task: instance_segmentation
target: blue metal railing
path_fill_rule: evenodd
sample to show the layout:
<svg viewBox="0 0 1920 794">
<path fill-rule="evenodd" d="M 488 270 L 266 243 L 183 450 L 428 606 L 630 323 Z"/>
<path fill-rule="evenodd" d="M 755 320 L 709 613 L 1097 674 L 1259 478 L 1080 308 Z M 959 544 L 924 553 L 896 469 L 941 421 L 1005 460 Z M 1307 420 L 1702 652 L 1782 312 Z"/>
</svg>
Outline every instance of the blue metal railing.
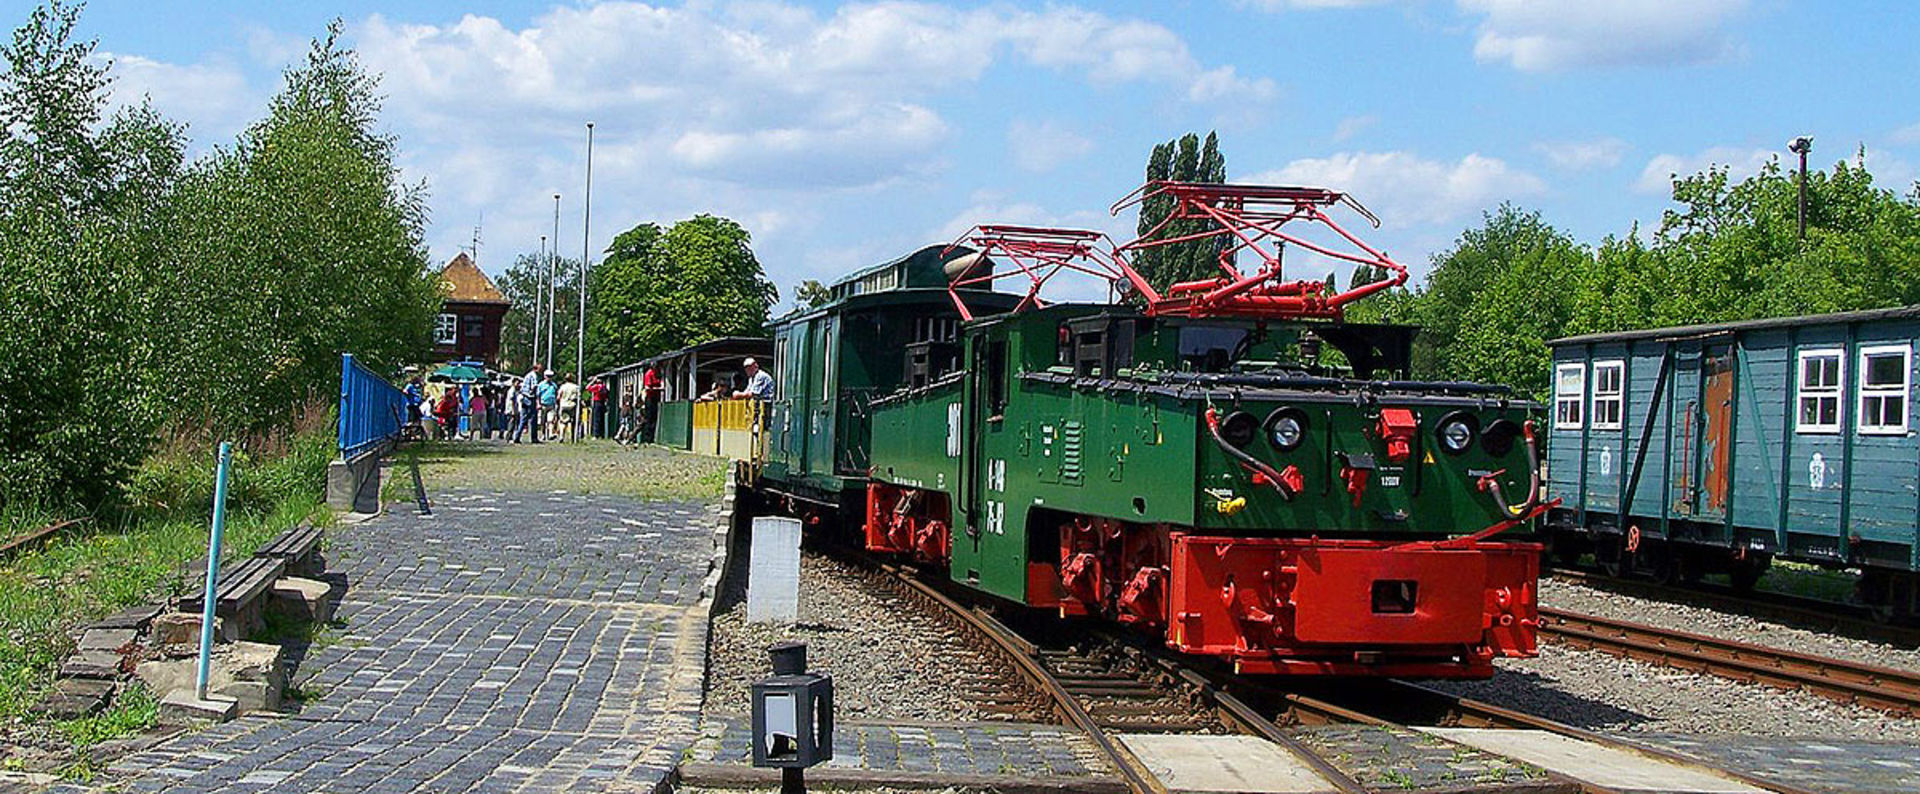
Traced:
<svg viewBox="0 0 1920 794">
<path fill-rule="evenodd" d="M 339 419 L 338 445 L 343 458 L 351 458 L 399 434 L 402 418 L 407 408 L 406 399 L 402 391 L 371 370 L 356 362 L 351 354 L 343 354 Z"/>
</svg>

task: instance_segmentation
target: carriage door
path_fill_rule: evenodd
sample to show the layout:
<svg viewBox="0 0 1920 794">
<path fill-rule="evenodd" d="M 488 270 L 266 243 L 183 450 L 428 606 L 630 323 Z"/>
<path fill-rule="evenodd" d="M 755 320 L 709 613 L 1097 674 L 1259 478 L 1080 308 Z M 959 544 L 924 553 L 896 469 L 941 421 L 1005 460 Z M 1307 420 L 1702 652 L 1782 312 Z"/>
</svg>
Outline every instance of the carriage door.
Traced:
<svg viewBox="0 0 1920 794">
<path fill-rule="evenodd" d="M 1735 398 L 1734 356 L 1730 345 L 1707 345 L 1700 361 L 1701 384 L 1698 440 L 1699 470 L 1695 514 L 1704 517 L 1725 518 L 1730 490 Z"/>
<path fill-rule="evenodd" d="M 1711 518 L 1724 518 L 1730 471 L 1733 403 L 1733 377 L 1731 349 L 1726 344 L 1708 344 L 1692 349 L 1675 350 L 1673 422 L 1680 432 L 1674 434 L 1670 473 L 1672 483 L 1671 514 Z"/>
</svg>

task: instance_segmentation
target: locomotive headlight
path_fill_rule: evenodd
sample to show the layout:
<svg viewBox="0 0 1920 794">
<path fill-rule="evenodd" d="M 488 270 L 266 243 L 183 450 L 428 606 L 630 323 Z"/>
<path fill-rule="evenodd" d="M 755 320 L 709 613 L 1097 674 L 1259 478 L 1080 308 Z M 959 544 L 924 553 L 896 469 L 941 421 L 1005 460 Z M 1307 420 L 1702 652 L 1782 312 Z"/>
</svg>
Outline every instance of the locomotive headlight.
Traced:
<svg viewBox="0 0 1920 794">
<path fill-rule="evenodd" d="M 1272 413 L 1265 423 L 1270 443 L 1278 450 L 1284 452 L 1297 448 L 1305 440 L 1306 430 L 1306 415 L 1297 409 L 1281 408 Z"/>
<path fill-rule="evenodd" d="M 1451 454 L 1461 454 L 1472 446 L 1478 431 L 1478 422 L 1471 414 L 1453 413 L 1442 419 L 1436 432 L 1438 442 L 1444 451 Z"/>
</svg>

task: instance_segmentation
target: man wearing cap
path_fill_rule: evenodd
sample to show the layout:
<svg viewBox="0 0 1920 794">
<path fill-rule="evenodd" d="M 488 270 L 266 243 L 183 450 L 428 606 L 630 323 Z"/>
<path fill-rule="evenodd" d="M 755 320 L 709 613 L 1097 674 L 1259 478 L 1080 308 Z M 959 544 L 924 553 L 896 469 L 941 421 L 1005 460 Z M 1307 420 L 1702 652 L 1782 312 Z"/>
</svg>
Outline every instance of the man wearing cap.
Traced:
<svg viewBox="0 0 1920 794">
<path fill-rule="evenodd" d="M 735 391 L 732 396 L 736 399 L 749 398 L 766 401 L 773 400 L 775 387 L 772 376 L 761 369 L 754 358 L 747 358 L 744 363 L 744 370 L 748 378 L 747 388 L 742 391 Z"/>
</svg>

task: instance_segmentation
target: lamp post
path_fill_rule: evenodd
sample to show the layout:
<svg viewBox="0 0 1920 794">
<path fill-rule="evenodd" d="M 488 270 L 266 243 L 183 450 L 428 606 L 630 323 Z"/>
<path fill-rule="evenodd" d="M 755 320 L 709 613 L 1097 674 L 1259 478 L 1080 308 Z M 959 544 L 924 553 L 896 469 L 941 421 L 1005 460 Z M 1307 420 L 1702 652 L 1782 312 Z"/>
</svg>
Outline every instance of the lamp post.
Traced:
<svg viewBox="0 0 1920 794">
<path fill-rule="evenodd" d="M 546 253 L 547 237 L 541 235 L 539 253 L 534 264 L 535 291 L 536 303 L 533 312 L 534 326 L 532 330 L 532 350 L 530 364 L 536 364 L 541 361 L 541 333 L 543 318 L 545 291 L 542 276 L 542 269 L 547 257 Z"/>
<path fill-rule="evenodd" d="M 1798 186 L 1798 234 L 1800 242 L 1805 243 L 1807 196 L 1807 162 L 1812 143 L 1812 137 L 1803 135 L 1792 139 L 1788 144 L 1788 150 L 1799 156 Z"/>
<path fill-rule="evenodd" d="M 557 313 L 555 302 L 555 278 L 557 274 L 557 255 L 560 206 L 560 194 L 554 193 L 553 245 L 547 252 L 548 293 L 547 308 L 547 349 L 544 365 L 545 370 L 551 372 L 554 347 L 554 328 L 553 315 Z"/>
<path fill-rule="evenodd" d="M 590 213 L 594 132 L 594 122 L 586 122 L 587 138 L 586 180 L 583 204 L 583 255 L 580 267 L 578 328 L 575 384 L 584 389 L 584 339 L 588 291 L 588 274 L 590 267 Z M 576 420 L 574 424 L 576 432 L 582 431 L 582 411 L 585 401 L 576 399 Z"/>
</svg>

